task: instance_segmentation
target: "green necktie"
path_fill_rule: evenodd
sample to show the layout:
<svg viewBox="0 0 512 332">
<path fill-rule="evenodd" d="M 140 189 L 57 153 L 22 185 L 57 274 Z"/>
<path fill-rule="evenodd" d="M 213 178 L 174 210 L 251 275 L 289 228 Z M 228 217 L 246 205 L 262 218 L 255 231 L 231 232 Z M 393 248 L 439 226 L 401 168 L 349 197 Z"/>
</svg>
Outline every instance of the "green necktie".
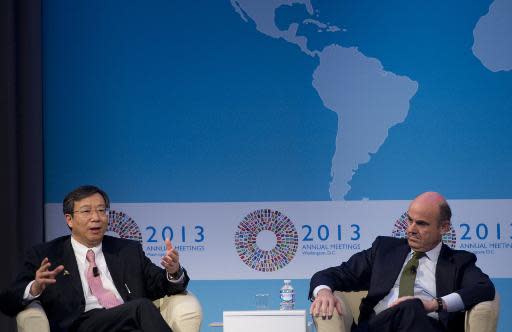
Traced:
<svg viewBox="0 0 512 332">
<path fill-rule="evenodd" d="M 420 258 L 425 256 L 425 252 L 414 252 L 412 257 L 407 263 L 404 268 L 400 279 L 399 288 L 399 293 L 398 297 L 407 296 L 414 296 L 414 285 Z"/>
</svg>

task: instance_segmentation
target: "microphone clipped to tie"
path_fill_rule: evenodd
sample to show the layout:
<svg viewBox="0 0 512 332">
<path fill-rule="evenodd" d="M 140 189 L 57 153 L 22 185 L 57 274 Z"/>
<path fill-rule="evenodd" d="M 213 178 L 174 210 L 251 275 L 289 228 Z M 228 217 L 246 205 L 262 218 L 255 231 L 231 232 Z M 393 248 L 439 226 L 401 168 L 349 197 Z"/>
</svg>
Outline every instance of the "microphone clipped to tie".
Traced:
<svg viewBox="0 0 512 332">
<path fill-rule="evenodd" d="M 93 275 L 94 277 L 98 277 L 99 275 L 99 271 L 97 267 L 93 267 Z"/>
</svg>

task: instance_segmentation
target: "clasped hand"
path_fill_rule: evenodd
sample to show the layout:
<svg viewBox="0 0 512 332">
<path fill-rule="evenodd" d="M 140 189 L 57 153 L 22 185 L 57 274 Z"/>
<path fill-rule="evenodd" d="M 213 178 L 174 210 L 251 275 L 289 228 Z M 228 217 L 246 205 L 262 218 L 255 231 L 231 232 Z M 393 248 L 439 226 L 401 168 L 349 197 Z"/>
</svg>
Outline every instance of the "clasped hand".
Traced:
<svg viewBox="0 0 512 332">
<path fill-rule="evenodd" d="M 419 299 L 422 301 L 425 311 L 429 313 L 429 312 L 433 312 L 437 310 L 438 304 L 437 306 L 437 302 L 435 299 L 429 300 Z M 417 297 L 411 296 L 404 296 L 397 299 L 390 304 L 389 307 L 392 307 L 397 305 L 405 301 L 406 301 L 418 298 Z"/>
</svg>

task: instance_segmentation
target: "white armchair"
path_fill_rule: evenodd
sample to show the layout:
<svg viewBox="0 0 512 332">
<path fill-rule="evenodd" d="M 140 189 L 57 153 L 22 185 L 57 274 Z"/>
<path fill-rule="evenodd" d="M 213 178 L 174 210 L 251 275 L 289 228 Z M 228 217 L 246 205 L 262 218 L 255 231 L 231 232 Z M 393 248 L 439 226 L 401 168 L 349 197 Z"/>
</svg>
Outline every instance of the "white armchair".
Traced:
<svg viewBox="0 0 512 332">
<path fill-rule="evenodd" d="M 324 320 L 320 317 L 314 317 L 314 322 L 318 332 L 350 332 L 353 322 L 357 322 L 359 317 L 359 305 L 362 298 L 366 296 L 367 291 L 359 292 L 336 292 L 334 293 L 341 301 L 343 316 L 339 316 L 335 310 L 332 319 L 326 319 Z M 476 305 L 471 309 L 466 312 L 465 321 L 465 332 L 496 332 L 500 305 L 498 292 L 494 300 L 482 302 Z"/>
<path fill-rule="evenodd" d="M 159 308 L 164 319 L 171 328 L 173 332 L 199 332 L 202 320 L 202 309 L 199 302 L 195 296 L 188 291 L 183 293 L 165 297 L 154 301 L 155 305 Z M 43 308 L 37 301 L 33 301 L 26 309 L 19 313 L 16 317 L 18 332 L 50 332 L 50 328 L 48 320 Z"/>
</svg>

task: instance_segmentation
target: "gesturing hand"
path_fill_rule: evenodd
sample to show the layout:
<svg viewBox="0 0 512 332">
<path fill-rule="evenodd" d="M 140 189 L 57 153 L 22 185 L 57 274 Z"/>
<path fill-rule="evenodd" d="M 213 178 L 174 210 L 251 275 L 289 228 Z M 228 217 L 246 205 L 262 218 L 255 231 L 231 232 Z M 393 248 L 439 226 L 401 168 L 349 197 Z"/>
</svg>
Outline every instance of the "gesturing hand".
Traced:
<svg viewBox="0 0 512 332">
<path fill-rule="evenodd" d="M 45 289 L 47 285 L 56 283 L 56 276 L 64 270 L 64 266 L 62 265 L 57 266 L 53 271 L 48 268 L 52 265 L 51 264 L 46 256 L 42 261 L 38 270 L 36 271 L 35 280 L 32 284 L 29 292 L 33 296 L 37 296 L 41 294 Z"/>
<path fill-rule="evenodd" d="M 169 238 L 165 240 L 166 248 L 166 252 L 165 256 L 162 257 L 161 265 L 166 269 L 169 274 L 174 274 L 178 272 L 180 268 L 179 258 L 179 254 L 177 250 L 173 248 L 172 244 Z"/>
</svg>

